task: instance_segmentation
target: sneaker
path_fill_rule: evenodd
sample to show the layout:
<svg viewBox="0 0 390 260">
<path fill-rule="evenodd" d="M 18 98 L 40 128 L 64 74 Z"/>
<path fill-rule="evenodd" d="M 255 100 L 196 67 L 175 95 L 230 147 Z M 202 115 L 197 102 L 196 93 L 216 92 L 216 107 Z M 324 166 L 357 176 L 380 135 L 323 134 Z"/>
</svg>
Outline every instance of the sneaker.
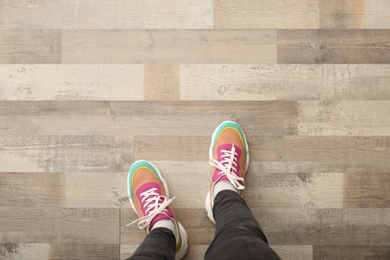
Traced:
<svg viewBox="0 0 390 260">
<path fill-rule="evenodd" d="M 209 151 L 209 163 L 212 167 L 212 180 L 210 186 L 210 190 L 206 198 L 205 206 L 209 219 L 215 224 L 215 219 L 213 214 L 214 196 L 214 187 L 217 182 L 222 181 L 228 182 L 242 194 L 242 191 L 245 187 L 244 177 L 249 165 L 249 148 L 244 133 L 237 123 L 230 121 L 225 121 L 217 127 L 213 134 Z"/>
<path fill-rule="evenodd" d="M 188 248 L 188 236 L 183 226 L 177 221 L 174 213 L 170 205 L 174 198 L 170 199 L 169 191 L 167 183 L 163 178 L 158 168 L 151 163 L 143 160 L 132 163 L 128 177 L 128 192 L 131 206 L 139 218 L 131 223 L 128 225 L 130 225 L 138 221 L 138 227 L 145 230 L 146 234 L 150 232 L 155 223 L 160 220 L 165 220 L 169 219 L 173 221 L 176 229 L 176 259 L 180 259 L 185 255 Z"/>
</svg>

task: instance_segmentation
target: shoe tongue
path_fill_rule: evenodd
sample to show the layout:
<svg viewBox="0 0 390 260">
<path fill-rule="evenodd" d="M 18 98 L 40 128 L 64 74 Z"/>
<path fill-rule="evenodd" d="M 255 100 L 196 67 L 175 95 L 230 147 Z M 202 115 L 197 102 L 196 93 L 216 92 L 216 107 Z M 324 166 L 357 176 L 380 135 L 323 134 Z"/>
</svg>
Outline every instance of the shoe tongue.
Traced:
<svg viewBox="0 0 390 260">
<path fill-rule="evenodd" d="M 143 185 L 137 190 L 136 194 L 141 204 L 142 211 L 144 216 L 145 214 L 146 208 L 143 206 L 146 205 L 140 201 L 142 200 L 141 193 L 142 193 L 153 188 L 156 188 L 156 193 L 161 195 L 161 189 L 159 184 L 154 182 L 150 182 Z M 155 217 L 153 219 L 150 224 L 150 230 L 151 230 L 154 224 L 159 220 L 165 219 L 169 219 L 169 217 L 174 218 L 174 215 L 172 211 L 168 206 L 166 209 L 167 210 L 166 214 L 162 213 L 159 214 Z"/>
<path fill-rule="evenodd" d="M 221 144 L 217 149 L 217 151 L 218 161 L 221 162 L 225 159 L 221 157 L 225 154 L 224 153 L 222 150 L 224 150 L 231 151 L 232 149 L 233 144 Z M 236 159 L 237 157 L 237 162 L 238 164 L 236 168 L 237 168 L 237 175 L 239 176 L 240 167 L 239 160 L 241 155 L 241 151 L 239 147 L 235 146 L 234 145 L 235 151 L 237 154 Z M 214 182 L 215 181 L 219 178 L 219 172 L 222 172 L 218 169 L 216 169 L 213 175 L 212 181 Z M 223 175 L 220 179 L 220 180 L 224 180 L 229 181 L 226 175 Z"/>
</svg>

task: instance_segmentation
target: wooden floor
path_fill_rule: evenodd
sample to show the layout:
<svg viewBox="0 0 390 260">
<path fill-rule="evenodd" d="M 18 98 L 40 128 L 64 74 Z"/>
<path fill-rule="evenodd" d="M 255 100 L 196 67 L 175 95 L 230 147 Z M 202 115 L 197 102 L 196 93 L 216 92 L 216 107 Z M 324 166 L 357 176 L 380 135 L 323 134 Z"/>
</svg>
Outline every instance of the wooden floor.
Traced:
<svg viewBox="0 0 390 260">
<path fill-rule="evenodd" d="M 247 177 L 246 200 L 268 237 L 271 245 L 284 259 L 314 260 L 327 259 L 390 259 L 390 0 L 303 0 L 299 1 L 211 0 L 131 0 L 1 0 L 0 9 L 0 259 L 121 259 L 131 255 L 144 238 L 144 233 L 135 226 L 125 227 L 136 218 L 128 202 L 126 180 L 130 165 L 137 159 L 151 160 L 162 170 L 176 199 L 173 204 L 179 219 L 188 230 L 190 245 L 186 259 L 201 259 L 213 237 L 214 227 L 206 216 L 203 206 L 209 183 L 208 147 L 213 129 L 224 120 L 236 120 L 247 134 L 252 159 Z"/>
</svg>

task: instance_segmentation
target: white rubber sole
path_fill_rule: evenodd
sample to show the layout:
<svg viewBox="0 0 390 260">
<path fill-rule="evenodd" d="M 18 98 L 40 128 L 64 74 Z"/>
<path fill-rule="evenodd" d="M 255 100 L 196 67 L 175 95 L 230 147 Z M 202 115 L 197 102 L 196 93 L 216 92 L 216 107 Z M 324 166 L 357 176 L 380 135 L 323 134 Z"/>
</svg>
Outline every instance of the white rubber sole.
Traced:
<svg viewBox="0 0 390 260">
<path fill-rule="evenodd" d="M 208 218 L 210 219 L 212 223 L 216 224 L 216 222 L 213 213 L 213 205 L 211 205 L 211 200 L 210 196 L 211 196 L 210 190 L 207 195 L 205 203 L 205 207 L 207 214 Z M 216 141 L 214 140 L 218 137 L 216 135 L 221 125 L 227 123 L 231 123 L 236 124 L 239 128 L 239 126 L 236 122 L 230 121 L 225 121 L 219 125 L 217 126 L 212 135 L 211 142 L 209 150 L 209 158 L 212 158 L 213 152 L 213 143 Z M 247 153 L 246 156 L 247 156 L 245 172 L 246 173 L 249 167 L 250 158 L 249 151 L 249 147 L 247 142 L 246 137 L 242 129 L 240 128 L 243 135 L 243 138 L 247 149 Z"/>
<path fill-rule="evenodd" d="M 182 259 L 185 255 L 188 249 L 188 236 L 186 231 L 183 226 L 182 226 L 180 222 L 178 222 L 179 230 L 180 230 L 180 234 L 182 242 L 181 248 L 179 250 L 175 255 L 175 259 L 178 260 Z"/>
</svg>

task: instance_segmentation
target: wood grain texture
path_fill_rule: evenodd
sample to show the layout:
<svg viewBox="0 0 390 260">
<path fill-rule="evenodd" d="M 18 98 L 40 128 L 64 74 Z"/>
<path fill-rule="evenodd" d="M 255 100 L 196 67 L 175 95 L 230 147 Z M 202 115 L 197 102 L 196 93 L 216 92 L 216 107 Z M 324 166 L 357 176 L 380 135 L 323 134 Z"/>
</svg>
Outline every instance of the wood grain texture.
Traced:
<svg viewBox="0 0 390 260">
<path fill-rule="evenodd" d="M 189 0 L 179 1 L 170 0 L 166 1 L 151 0 L 145 1 L 140 0 L 132 1 L 121 0 L 117 1 L 101 0 L 96 1 L 90 0 L 66 0 L 63 4 L 63 28 L 66 29 L 205 29 L 213 27 L 213 2 L 209 0 L 193 1 Z"/>
<path fill-rule="evenodd" d="M 345 64 L 361 63 L 380 64 L 390 63 L 390 30 L 278 30 L 278 37 L 277 59 L 278 63 L 320 64 L 324 63 Z"/>
<path fill-rule="evenodd" d="M 366 29 L 365 8 L 365 0 L 351 0 L 347 1 L 339 0 L 320 0 L 320 28 L 327 29 Z"/>
<path fill-rule="evenodd" d="M 14 103 L 4 102 L 2 107 L 8 107 L 0 115 L 2 122 L 0 132 L 12 136 L 24 134 L 45 135 L 137 135 L 152 135 L 156 136 L 169 135 L 211 135 L 217 125 L 223 120 L 234 120 L 241 121 L 246 128 L 248 133 L 254 133 L 264 135 L 296 134 L 297 112 L 296 102 L 269 102 L 263 103 L 249 102 L 238 102 L 233 104 L 229 102 L 209 103 L 190 102 L 186 103 L 176 102 L 145 102 L 123 102 L 103 103 L 89 103 L 90 105 L 84 106 L 71 102 L 64 102 L 60 105 L 56 106 L 46 101 L 39 110 L 46 110 L 39 116 L 31 117 L 31 110 L 39 108 L 39 103 L 33 104 L 26 102 L 24 109 L 22 103 Z M 90 112 L 83 112 L 88 108 Z"/>
<path fill-rule="evenodd" d="M 179 65 L 175 64 L 145 64 L 144 87 L 144 96 L 145 100 L 178 100 L 180 93 L 180 74 Z"/>
<path fill-rule="evenodd" d="M 338 259 L 347 259 L 347 258 L 359 260 L 385 260 L 390 258 L 390 250 L 388 245 L 380 246 L 382 245 L 368 245 L 340 246 L 334 245 L 336 246 L 313 246 L 313 260 Z"/>
<path fill-rule="evenodd" d="M 134 30 L 64 30 L 62 38 L 62 63 L 161 63 L 168 64 L 191 63 L 276 63 L 276 30 L 264 30 L 260 31 L 252 30 Z"/>
<path fill-rule="evenodd" d="M 142 65 L 56 65 L 0 65 L 0 100 L 85 100 L 143 100 L 143 75 L 144 69 Z"/>
<path fill-rule="evenodd" d="M 279 0 L 268 2 L 252 0 L 238 1 L 240 0 L 230 0 L 226 1 L 222 0 L 214 1 L 214 20 L 215 28 L 232 29 L 275 29 L 310 28 L 314 29 L 319 28 L 319 0 L 307 0 L 296 2 L 296 3 Z"/>
<path fill-rule="evenodd" d="M 365 0 L 366 26 L 367 29 L 390 29 L 390 2 L 386 0 L 379 0 L 375 1 Z"/>
<path fill-rule="evenodd" d="M 250 65 L 224 64 L 224 65 L 188 64 L 180 66 L 180 100 L 321 100 L 325 99 L 340 100 L 390 100 L 390 65 L 343 64 L 333 65 L 335 64 L 308 65 L 304 64 Z"/>
<path fill-rule="evenodd" d="M 62 29 L 62 0 L 48 0 L 44 1 L 36 0 L 29 1 L 23 0 L 5 0 L 0 2 L 0 8 L 1 12 L 0 21 L 0 29 Z"/>
<path fill-rule="evenodd" d="M 0 64 L 1 64 L 40 63 L 52 64 L 61 63 L 61 49 L 62 43 L 60 30 L 34 30 L 4 29 L 0 31 Z"/>
</svg>

